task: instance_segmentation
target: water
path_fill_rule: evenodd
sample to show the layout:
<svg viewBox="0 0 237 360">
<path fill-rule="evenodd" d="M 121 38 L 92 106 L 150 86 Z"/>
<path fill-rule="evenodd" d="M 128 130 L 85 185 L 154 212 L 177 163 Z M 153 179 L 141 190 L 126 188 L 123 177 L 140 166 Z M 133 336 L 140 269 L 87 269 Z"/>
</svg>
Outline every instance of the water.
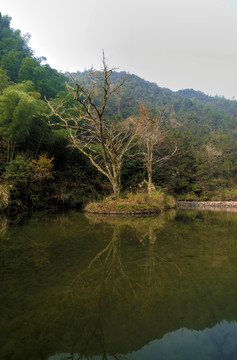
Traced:
<svg viewBox="0 0 237 360">
<path fill-rule="evenodd" d="M 102 217 L 73 212 L 59 215 L 42 213 L 36 214 L 30 219 L 14 223 L 4 217 L 0 222 L 0 360 L 56 360 L 75 359 L 182 360 L 211 359 L 216 360 L 237 359 L 237 213 L 172 211 L 161 216 L 147 217 Z"/>
</svg>

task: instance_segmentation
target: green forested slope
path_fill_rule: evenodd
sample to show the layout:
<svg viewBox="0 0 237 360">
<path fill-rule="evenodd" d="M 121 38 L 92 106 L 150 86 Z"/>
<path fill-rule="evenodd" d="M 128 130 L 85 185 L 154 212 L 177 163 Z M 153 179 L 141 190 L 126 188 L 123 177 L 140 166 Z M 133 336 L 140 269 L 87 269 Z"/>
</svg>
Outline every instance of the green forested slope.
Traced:
<svg viewBox="0 0 237 360">
<path fill-rule="evenodd" d="M 97 173 L 84 157 L 69 145 L 65 129 L 48 126 L 49 109 L 44 99 L 50 99 L 57 103 L 62 100 L 68 109 L 73 103 L 73 99 L 65 87 L 65 81 L 72 82 L 68 74 L 61 74 L 44 62 L 45 58 L 36 58 L 28 45 L 29 36 L 23 36 L 19 30 L 12 29 L 10 25 L 11 17 L 0 14 L 0 166 L 1 186 L 0 197 L 4 207 L 10 203 L 28 207 L 48 203 L 80 204 L 82 198 L 94 197 L 99 192 L 106 192 L 109 188 L 105 178 Z M 237 199 L 237 193 L 237 159 L 237 101 L 208 96 L 201 92 L 190 89 L 173 92 L 135 76 L 121 72 L 113 72 L 111 79 L 112 83 L 118 83 L 125 75 L 126 81 L 119 94 L 115 93 L 108 103 L 105 115 L 108 120 L 118 122 L 131 116 L 139 118 L 139 108 L 145 103 L 151 117 L 155 117 L 160 108 L 164 108 L 164 119 L 162 127 L 166 134 L 166 146 L 159 149 L 159 157 L 172 152 L 173 144 L 177 143 L 178 149 L 174 156 L 154 168 L 153 180 L 156 186 L 165 187 L 177 196 L 184 198 L 196 198 Z M 131 155 L 125 158 L 122 171 L 123 190 L 136 188 L 147 176 L 143 160 L 137 148 L 133 148 Z M 73 78 L 87 87 L 89 80 L 90 71 L 72 73 Z"/>
<path fill-rule="evenodd" d="M 165 185 L 178 194 L 189 193 L 188 198 L 197 196 L 210 197 L 210 193 L 227 198 L 232 198 L 236 197 L 234 189 L 236 180 L 237 120 L 237 101 L 216 97 L 211 97 L 198 91 L 190 90 L 184 90 L 177 92 L 162 88 L 155 84 L 146 81 L 134 75 L 128 75 L 122 72 L 113 74 L 112 82 L 127 76 L 125 87 L 121 90 L 119 98 L 115 98 L 109 103 L 108 116 L 116 118 L 138 115 L 140 105 L 144 102 L 154 115 L 158 107 L 164 107 L 166 128 L 169 133 L 170 138 L 176 139 L 178 143 L 178 150 L 175 156 L 167 163 L 163 163 L 161 167 L 157 167 L 155 173 L 156 184 Z M 77 81 L 87 82 L 89 72 L 80 73 L 72 74 Z"/>
<path fill-rule="evenodd" d="M 90 185 L 86 179 L 87 175 L 85 160 L 77 153 L 68 147 L 68 141 L 64 130 L 56 130 L 48 126 L 48 116 L 49 110 L 44 98 L 53 99 L 61 91 L 65 91 L 65 76 L 53 69 L 47 64 L 41 64 L 46 58 L 36 58 L 28 45 L 29 36 L 23 36 L 19 30 L 12 29 L 10 25 L 11 17 L 0 14 L 0 174 L 1 178 L 0 193 L 0 207 L 4 208 L 13 207 L 21 208 L 36 207 L 41 207 L 47 204 L 60 203 L 81 203 L 82 195 L 86 195 L 87 191 L 91 192 Z M 87 183 L 77 189 L 73 187 L 74 181 Z M 91 169 L 88 167 L 89 175 Z"/>
</svg>

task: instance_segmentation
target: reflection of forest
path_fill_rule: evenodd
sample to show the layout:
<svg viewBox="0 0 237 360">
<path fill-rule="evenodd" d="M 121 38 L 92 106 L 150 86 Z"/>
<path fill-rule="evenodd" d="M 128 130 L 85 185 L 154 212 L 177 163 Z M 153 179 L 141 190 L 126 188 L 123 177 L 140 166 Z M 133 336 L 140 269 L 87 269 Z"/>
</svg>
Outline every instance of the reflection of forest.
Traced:
<svg viewBox="0 0 237 360">
<path fill-rule="evenodd" d="M 152 340 L 161 338 L 167 333 L 183 327 L 196 330 L 210 327 L 223 320 L 237 320 L 236 294 L 237 250 L 236 238 L 237 218 L 236 214 L 229 214 L 190 212 L 171 212 L 160 216 L 137 218 L 98 217 L 73 213 L 56 217 L 34 218 L 24 225 L 15 225 L 8 230 L 5 225 L 0 244 L 2 281 L 0 290 L 1 312 L 1 342 L 0 359 L 17 358 L 47 359 L 51 354 L 62 353 L 79 354 L 88 358 L 93 355 L 99 355 L 105 360 L 109 354 L 115 358 L 120 358 L 118 354 L 125 354 L 138 349 Z"/>
</svg>

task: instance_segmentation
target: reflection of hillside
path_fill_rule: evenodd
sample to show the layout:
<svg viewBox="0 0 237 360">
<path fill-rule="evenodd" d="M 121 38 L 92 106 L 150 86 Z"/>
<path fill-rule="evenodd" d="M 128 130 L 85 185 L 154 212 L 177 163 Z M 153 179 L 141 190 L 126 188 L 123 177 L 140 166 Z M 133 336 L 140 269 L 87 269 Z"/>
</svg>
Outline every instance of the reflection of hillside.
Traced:
<svg viewBox="0 0 237 360">
<path fill-rule="evenodd" d="M 201 330 L 213 326 L 220 321 L 237 319 L 236 295 L 237 249 L 236 237 L 237 217 L 233 216 L 223 219 L 220 214 L 204 215 L 181 212 L 174 217 L 160 217 L 123 219 L 111 218 L 85 217 L 81 214 L 72 213 L 68 217 L 62 216 L 55 220 L 48 218 L 42 221 L 32 219 L 30 223 L 7 233 L 9 247 L 13 240 L 12 235 L 23 246 L 15 256 L 18 260 L 15 274 L 13 262 L 7 278 L 2 282 L 4 292 L 0 289 L 0 300 L 2 309 L 0 359 L 11 358 L 23 359 L 29 358 L 45 359 L 56 353 L 83 354 L 88 357 L 97 354 L 102 356 L 122 354 L 139 349 L 152 340 L 162 338 L 166 333 L 182 328 Z M 28 260 L 32 251 L 29 238 L 40 248 L 47 245 L 47 262 L 42 263 L 40 267 Z M 24 271 L 19 273 L 20 264 L 24 264 Z M 7 345 L 10 337 L 12 346 Z"/>
<path fill-rule="evenodd" d="M 147 354 L 149 354 L 149 359 L 170 360 L 201 360 L 205 359 L 212 360 L 228 360 L 237 358 L 237 345 L 236 341 L 237 335 L 237 322 L 233 322 L 229 323 L 225 321 L 219 323 L 212 328 L 208 328 L 203 331 L 187 330 L 189 329 L 182 328 L 167 334 L 161 339 L 152 341 L 136 352 L 131 354 L 133 359 L 147 359 Z"/>
</svg>

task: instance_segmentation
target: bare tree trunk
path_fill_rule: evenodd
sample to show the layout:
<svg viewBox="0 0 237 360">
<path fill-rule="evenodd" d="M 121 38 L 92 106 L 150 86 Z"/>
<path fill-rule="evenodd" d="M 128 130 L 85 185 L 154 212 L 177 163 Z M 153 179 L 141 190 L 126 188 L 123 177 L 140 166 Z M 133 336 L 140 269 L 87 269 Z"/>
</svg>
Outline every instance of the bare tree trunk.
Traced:
<svg viewBox="0 0 237 360">
<path fill-rule="evenodd" d="M 152 191 L 154 191 L 155 187 L 152 182 L 152 171 L 154 165 L 160 163 L 169 159 L 174 155 L 177 150 L 177 144 L 175 144 L 175 148 L 173 152 L 169 155 L 159 157 L 155 150 L 163 143 L 167 135 L 162 129 L 162 125 L 164 118 L 164 113 L 165 109 L 160 107 L 157 114 L 157 117 L 150 117 L 148 109 L 143 104 L 140 108 L 140 115 L 139 120 L 137 123 L 138 132 L 143 149 L 144 149 L 142 154 L 144 155 L 146 163 L 147 177 L 148 177 L 147 186 L 148 195 L 151 195 Z M 153 159 L 154 156 L 157 159 Z"/>
<path fill-rule="evenodd" d="M 147 169 L 148 171 L 148 180 L 147 187 L 148 195 L 152 195 L 151 194 L 154 189 L 154 186 L 152 182 L 152 166 L 151 166 Z"/>
<path fill-rule="evenodd" d="M 114 175 L 114 176 L 111 182 L 112 183 L 113 191 L 113 195 L 115 199 L 119 198 L 120 194 L 120 172 L 116 172 Z"/>
<path fill-rule="evenodd" d="M 153 149 L 152 145 L 147 142 L 147 165 L 146 163 L 147 173 L 148 178 L 147 187 L 148 195 L 151 195 L 152 191 L 156 190 L 152 182 L 152 169 L 153 153 Z"/>
</svg>

